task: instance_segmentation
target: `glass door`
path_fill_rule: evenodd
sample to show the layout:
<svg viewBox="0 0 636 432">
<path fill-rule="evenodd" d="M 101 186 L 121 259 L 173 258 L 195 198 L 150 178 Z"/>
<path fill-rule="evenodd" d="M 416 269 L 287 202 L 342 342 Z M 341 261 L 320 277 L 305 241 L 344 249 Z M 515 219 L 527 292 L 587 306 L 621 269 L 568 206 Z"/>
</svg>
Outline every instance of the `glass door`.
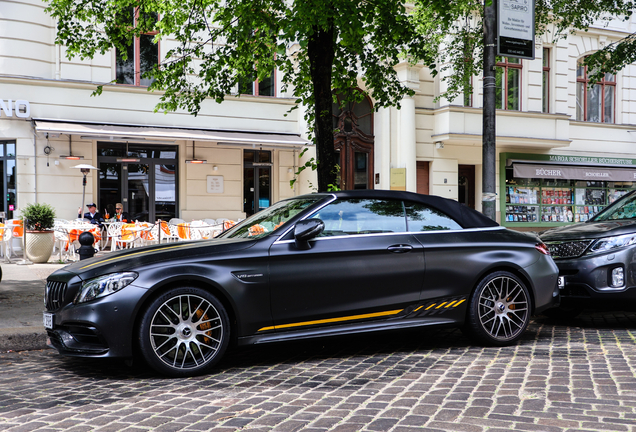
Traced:
<svg viewBox="0 0 636 432">
<path fill-rule="evenodd" d="M 12 219 L 14 214 L 16 202 L 16 177 L 15 142 L 0 142 L 0 174 L 2 181 L 2 185 L 5 198 L 0 205 L 0 212 L 4 212 L 5 219 Z"/>
<path fill-rule="evenodd" d="M 150 191 L 149 164 L 135 164 L 131 163 L 127 165 L 128 176 L 127 174 L 127 206 L 130 217 L 135 221 L 144 221 L 148 223 L 150 214 Z"/>
<path fill-rule="evenodd" d="M 244 187 L 244 212 L 249 216 L 270 206 L 271 204 L 271 170 L 272 164 L 270 151 L 260 151 L 244 150 L 244 175 L 243 179 Z"/>
<path fill-rule="evenodd" d="M 120 143 L 98 142 L 99 164 L 100 169 L 99 190 L 99 209 L 105 214 L 108 209 L 113 215 L 115 203 L 122 203 L 125 210 L 133 220 L 154 222 L 158 219 L 169 220 L 178 216 L 177 195 L 177 146 L 148 146 Z M 139 160 L 127 162 L 121 159 L 134 159 Z"/>
</svg>

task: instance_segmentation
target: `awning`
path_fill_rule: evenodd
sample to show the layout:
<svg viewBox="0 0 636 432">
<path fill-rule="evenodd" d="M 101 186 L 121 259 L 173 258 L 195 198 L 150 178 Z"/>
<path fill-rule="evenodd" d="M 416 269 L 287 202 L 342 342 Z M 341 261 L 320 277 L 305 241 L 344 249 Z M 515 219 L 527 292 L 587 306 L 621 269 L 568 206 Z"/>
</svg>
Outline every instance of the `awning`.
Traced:
<svg viewBox="0 0 636 432">
<path fill-rule="evenodd" d="M 592 181 L 627 181 L 631 182 L 636 181 L 636 169 L 611 168 L 607 168 L 596 166 L 589 167 L 583 166 L 568 166 L 528 164 L 514 163 L 513 168 L 514 178 L 536 178 L 559 179 L 581 180 Z"/>
<path fill-rule="evenodd" d="M 297 135 L 280 133 L 242 132 L 199 129 L 173 128 L 154 126 L 121 125 L 109 124 L 85 123 L 65 121 L 39 120 L 34 118 L 36 132 L 44 132 L 48 133 L 78 135 L 84 139 L 130 141 L 157 140 L 165 141 L 188 140 L 216 142 L 220 144 L 246 144 L 276 146 L 289 146 L 293 147 L 311 145 L 311 142 Z"/>
</svg>

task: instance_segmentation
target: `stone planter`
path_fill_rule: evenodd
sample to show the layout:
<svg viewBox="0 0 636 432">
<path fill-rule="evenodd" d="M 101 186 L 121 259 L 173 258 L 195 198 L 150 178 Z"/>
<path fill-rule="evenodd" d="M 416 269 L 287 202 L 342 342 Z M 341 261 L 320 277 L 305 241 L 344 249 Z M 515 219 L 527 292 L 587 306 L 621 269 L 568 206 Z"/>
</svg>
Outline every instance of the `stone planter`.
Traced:
<svg viewBox="0 0 636 432">
<path fill-rule="evenodd" d="M 54 231 L 26 231 L 26 257 L 31 261 L 35 263 L 44 263 L 48 261 L 52 253 L 55 241 Z"/>
</svg>

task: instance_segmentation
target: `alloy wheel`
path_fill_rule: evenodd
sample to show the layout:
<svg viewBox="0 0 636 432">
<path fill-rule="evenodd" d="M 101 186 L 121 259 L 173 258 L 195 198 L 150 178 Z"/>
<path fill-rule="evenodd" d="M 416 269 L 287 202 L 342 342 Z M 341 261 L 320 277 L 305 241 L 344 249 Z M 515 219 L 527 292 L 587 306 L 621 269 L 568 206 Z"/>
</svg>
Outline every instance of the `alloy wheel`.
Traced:
<svg viewBox="0 0 636 432">
<path fill-rule="evenodd" d="M 500 341 L 507 341 L 513 339 L 526 329 L 529 318 L 529 302 L 526 289 L 514 278 L 506 276 L 500 276 L 492 279 L 486 284 L 479 294 L 478 313 L 479 321 L 483 329 L 493 338 Z"/>
<path fill-rule="evenodd" d="M 201 367 L 213 359 L 224 344 L 225 333 L 222 320 L 219 312 L 211 302 L 200 296 L 189 294 L 184 294 L 171 297 L 159 306 L 153 316 L 149 328 L 149 335 L 152 348 L 157 358 L 170 368 L 182 370 Z"/>
</svg>

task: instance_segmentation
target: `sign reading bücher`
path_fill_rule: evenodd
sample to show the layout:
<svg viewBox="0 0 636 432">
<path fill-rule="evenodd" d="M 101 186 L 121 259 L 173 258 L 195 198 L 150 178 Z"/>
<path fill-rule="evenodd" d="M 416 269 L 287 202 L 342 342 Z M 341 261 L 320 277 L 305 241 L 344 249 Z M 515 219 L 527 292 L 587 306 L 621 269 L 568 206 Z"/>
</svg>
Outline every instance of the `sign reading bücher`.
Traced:
<svg viewBox="0 0 636 432">
<path fill-rule="evenodd" d="M 518 178 L 536 178 L 559 179 L 565 179 L 595 181 L 636 181 L 636 170 L 632 169 L 611 168 L 601 167 L 584 167 L 568 166 L 546 165 L 514 164 L 514 176 Z"/>
<path fill-rule="evenodd" d="M 224 176 L 207 176 L 207 193 L 211 193 L 218 194 L 224 192 Z"/>
</svg>

